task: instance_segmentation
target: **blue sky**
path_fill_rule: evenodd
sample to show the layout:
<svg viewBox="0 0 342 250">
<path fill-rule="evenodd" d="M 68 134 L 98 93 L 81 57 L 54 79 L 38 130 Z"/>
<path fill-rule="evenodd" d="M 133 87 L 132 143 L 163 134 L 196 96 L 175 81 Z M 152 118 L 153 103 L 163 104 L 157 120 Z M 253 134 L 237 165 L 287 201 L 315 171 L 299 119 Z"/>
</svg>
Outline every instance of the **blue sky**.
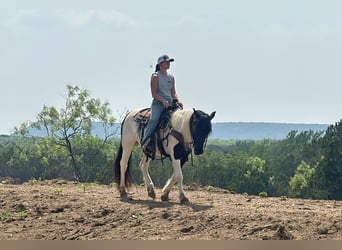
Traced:
<svg viewBox="0 0 342 250">
<path fill-rule="evenodd" d="M 0 10 L 0 61 L 1 113 L 0 134 L 12 133 L 14 127 L 25 121 L 34 120 L 44 105 L 62 107 L 64 102 L 66 84 L 73 84 L 89 90 L 93 96 L 109 103 L 116 117 L 130 109 L 149 106 L 151 101 L 149 82 L 158 56 L 165 53 L 176 58 L 169 71 L 175 76 L 177 92 L 187 109 L 196 108 L 208 112 L 217 111 L 215 122 L 235 122 L 239 121 L 305 123 L 325 123 L 332 124 L 342 119 L 342 78 L 341 74 L 342 46 L 342 2 L 330 0 L 323 1 L 295 0 L 220 0 L 204 1 L 185 0 L 163 1 L 115 0 L 101 1 L 71 0 L 47 1 L 43 0 L 21 1 L 3 1 Z"/>
</svg>

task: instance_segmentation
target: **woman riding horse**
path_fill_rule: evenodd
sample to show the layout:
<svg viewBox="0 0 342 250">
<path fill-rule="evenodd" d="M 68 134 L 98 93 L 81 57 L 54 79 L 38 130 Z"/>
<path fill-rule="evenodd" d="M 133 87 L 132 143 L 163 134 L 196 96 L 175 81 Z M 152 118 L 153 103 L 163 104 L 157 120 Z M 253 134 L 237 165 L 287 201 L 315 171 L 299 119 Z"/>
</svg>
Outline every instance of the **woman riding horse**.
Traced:
<svg viewBox="0 0 342 250">
<path fill-rule="evenodd" d="M 170 192 L 173 186 L 177 183 L 180 201 L 183 205 L 189 202 L 184 193 L 183 188 L 183 183 L 182 166 L 187 160 L 189 155 L 193 150 L 196 155 L 202 154 L 208 137 L 212 129 L 211 121 L 215 115 L 215 111 L 209 115 L 202 111 L 193 109 L 191 110 L 182 110 L 178 109 L 171 114 L 169 126 L 159 131 L 159 134 L 163 136 L 161 143 L 162 150 L 157 150 L 156 155 L 160 157 L 167 156 L 171 159 L 173 168 L 173 173 L 171 177 L 167 182 L 162 191 L 161 200 L 168 201 Z M 121 126 L 121 139 L 119 148 L 114 165 L 114 169 L 115 181 L 118 185 L 121 198 L 127 198 L 127 190 L 133 183 L 130 171 L 130 160 L 131 154 L 135 146 L 139 143 L 140 139 L 142 126 L 135 118 L 141 111 L 141 109 L 136 109 L 127 114 Z M 149 165 L 152 158 L 144 154 L 139 164 L 148 193 L 151 198 L 155 199 L 154 185 L 148 171 Z"/>
<path fill-rule="evenodd" d="M 172 103 L 174 99 L 178 105 L 183 108 L 182 104 L 179 100 L 176 92 L 175 85 L 175 77 L 167 72 L 170 67 L 170 63 L 175 60 L 167 55 L 161 55 L 158 59 L 155 72 L 151 77 L 151 91 L 153 99 L 151 107 L 151 119 L 147 125 L 144 137 L 141 142 L 143 149 L 144 153 L 152 158 L 151 150 L 149 150 L 148 145 L 150 141 L 150 137 L 155 130 L 162 114 Z"/>
</svg>

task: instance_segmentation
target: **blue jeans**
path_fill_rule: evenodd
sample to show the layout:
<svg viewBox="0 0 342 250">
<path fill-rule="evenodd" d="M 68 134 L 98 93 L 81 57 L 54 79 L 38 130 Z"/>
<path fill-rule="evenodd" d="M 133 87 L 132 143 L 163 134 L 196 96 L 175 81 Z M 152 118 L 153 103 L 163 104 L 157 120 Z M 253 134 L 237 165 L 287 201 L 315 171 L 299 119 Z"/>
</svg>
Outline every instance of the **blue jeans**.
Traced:
<svg viewBox="0 0 342 250">
<path fill-rule="evenodd" d="M 159 122 L 159 120 L 165 109 L 163 105 L 160 101 L 156 100 L 153 100 L 151 107 L 151 116 L 150 121 L 149 121 L 145 130 L 145 132 L 143 140 L 141 141 L 141 145 L 144 145 L 149 137 L 150 137 L 156 128 Z"/>
</svg>

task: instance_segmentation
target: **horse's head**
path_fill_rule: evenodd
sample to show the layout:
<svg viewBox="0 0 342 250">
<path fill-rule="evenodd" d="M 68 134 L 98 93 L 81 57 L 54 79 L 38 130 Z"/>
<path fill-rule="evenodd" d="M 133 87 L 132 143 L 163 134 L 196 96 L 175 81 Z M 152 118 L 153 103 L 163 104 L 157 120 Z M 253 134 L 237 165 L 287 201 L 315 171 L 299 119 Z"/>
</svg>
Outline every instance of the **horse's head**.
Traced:
<svg viewBox="0 0 342 250">
<path fill-rule="evenodd" d="M 216 113 L 217 112 L 213 112 L 209 115 L 202 111 L 193 109 L 194 111 L 192 116 L 191 117 L 190 122 L 190 126 L 191 132 L 193 139 L 194 151 L 196 155 L 199 155 L 203 153 L 205 145 L 207 138 L 211 132 L 212 130 L 211 120 L 213 119 Z"/>
</svg>

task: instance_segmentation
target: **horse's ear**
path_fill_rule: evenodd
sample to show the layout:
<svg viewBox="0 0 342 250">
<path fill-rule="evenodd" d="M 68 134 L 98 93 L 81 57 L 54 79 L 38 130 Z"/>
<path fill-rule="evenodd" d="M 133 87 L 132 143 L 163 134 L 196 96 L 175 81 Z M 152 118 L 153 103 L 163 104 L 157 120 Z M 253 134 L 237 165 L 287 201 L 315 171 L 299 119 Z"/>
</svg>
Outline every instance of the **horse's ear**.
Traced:
<svg viewBox="0 0 342 250">
<path fill-rule="evenodd" d="M 199 117 L 198 114 L 197 110 L 194 108 L 193 109 L 194 113 L 197 118 Z"/>
<path fill-rule="evenodd" d="M 215 111 L 211 113 L 209 117 L 210 117 L 210 121 L 211 120 L 215 117 L 216 111 Z"/>
</svg>

